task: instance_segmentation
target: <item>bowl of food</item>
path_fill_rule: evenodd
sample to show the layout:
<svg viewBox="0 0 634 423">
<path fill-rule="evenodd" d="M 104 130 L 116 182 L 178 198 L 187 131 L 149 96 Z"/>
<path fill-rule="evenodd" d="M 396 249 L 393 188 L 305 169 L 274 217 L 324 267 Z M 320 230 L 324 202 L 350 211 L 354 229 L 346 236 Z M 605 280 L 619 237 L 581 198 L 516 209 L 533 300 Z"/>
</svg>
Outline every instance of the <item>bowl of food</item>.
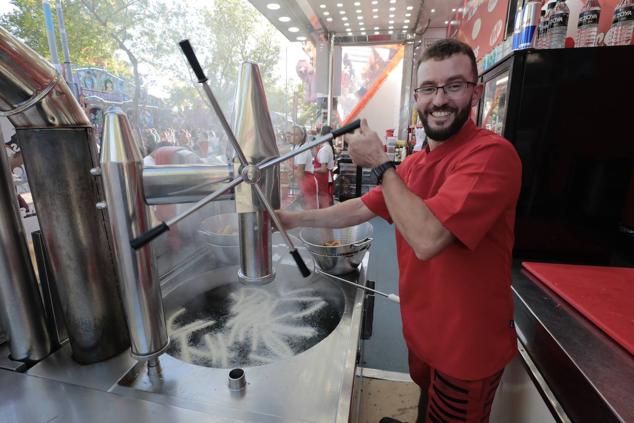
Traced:
<svg viewBox="0 0 634 423">
<path fill-rule="evenodd" d="M 357 269 L 361 262 L 366 252 L 370 247 L 373 240 L 373 226 L 366 222 L 359 225 L 337 229 L 326 229 L 306 228 L 300 231 L 300 238 L 313 257 L 318 266 L 325 272 L 335 275 L 341 275 L 349 273 Z"/>
</svg>

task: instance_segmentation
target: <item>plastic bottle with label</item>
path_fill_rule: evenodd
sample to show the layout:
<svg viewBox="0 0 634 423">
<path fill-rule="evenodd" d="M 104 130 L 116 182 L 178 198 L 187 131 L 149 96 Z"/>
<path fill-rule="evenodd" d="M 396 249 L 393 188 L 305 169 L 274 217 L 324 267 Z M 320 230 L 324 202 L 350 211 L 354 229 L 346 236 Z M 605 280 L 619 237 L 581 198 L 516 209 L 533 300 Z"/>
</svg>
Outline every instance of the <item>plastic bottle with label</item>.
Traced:
<svg viewBox="0 0 634 423">
<path fill-rule="evenodd" d="M 634 0 L 621 0 L 617 5 L 614 10 L 613 18 L 610 30 L 612 33 L 611 39 L 609 45 L 615 46 L 624 45 L 630 45 L 632 42 L 632 38 L 634 31 Z"/>
<path fill-rule="evenodd" d="M 540 38 L 539 45 L 536 47 L 542 49 L 547 49 L 550 47 L 549 26 L 553 11 L 556 4 L 556 0 L 552 0 L 552 1 L 548 3 L 546 13 L 543 18 L 544 27 L 542 29 L 543 34 Z"/>
<path fill-rule="evenodd" d="M 596 47 L 599 20 L 601 11 L 601 6 L 598 0 L 587 0 L 580 12 L 578 21 L 577 38 L 575 45 L 575 47 Z"/>
<path fill-rule="evenodd" d="M 542 0 L 530 0 L 524 5 L 523 13 L 519 44 L 517 49 L 525 49 L 534 47 L 534 42 L 536 39 L 537 28 L 540 21 L 540 12 L 543 5 Z"/>
<path fill-rule="evenodd" d="M 554 49 L 565 47 L 565 41 L 569 17 L 570 12 L 565 0 L 558 0 L 553 10 L 549 23 L 548 35 L 550 43 L 549 48 Z"/>
</svg>

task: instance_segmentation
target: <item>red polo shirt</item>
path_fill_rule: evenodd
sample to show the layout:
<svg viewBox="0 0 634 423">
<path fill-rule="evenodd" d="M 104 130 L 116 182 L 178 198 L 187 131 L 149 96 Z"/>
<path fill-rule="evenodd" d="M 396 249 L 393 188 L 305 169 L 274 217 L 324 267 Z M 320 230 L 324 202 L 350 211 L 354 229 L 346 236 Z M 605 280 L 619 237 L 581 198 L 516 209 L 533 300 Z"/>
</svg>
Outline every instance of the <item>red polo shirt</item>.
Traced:
<svg viewBox="0 0 634 423">
<path fill-rule="evenodd" d="M 511 266 L 515 209 L 521 183 L 521 162 L 513 146 L 506 140 L 490 131 L 478 128 L 470 119 L 458 133 L 431 151 L 422 151 L 409 156 L 398 168 L 397 173 L 411 191 L 419 196 L 438 219 L 457 239 L 434 257 L 425 261 L 417 259 L 413 250 L 397 229 L 396 236 L 400 275 L 399 286 L 404 336 L 410 353 L 442 372 L 459 379 L 476 380 L 490 376 L 505 366 L 516 353 L 516 335 L 513 323 L 513 306 L 511 288 Z M 361 198 L 365 205 L 374 213 L 392 223 L 380 186 Z"/>
</svg>

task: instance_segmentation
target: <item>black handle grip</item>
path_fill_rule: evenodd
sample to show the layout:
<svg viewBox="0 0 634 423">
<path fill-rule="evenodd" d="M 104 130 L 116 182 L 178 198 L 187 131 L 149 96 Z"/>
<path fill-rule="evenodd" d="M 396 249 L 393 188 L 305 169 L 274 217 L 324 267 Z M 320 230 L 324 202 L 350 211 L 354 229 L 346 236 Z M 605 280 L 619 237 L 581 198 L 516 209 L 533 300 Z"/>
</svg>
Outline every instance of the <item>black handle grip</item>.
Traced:
<svg viewBox="0 0 634 423">
<path fill-rule="evenodd" d="M 179 42 L 179 44 L 185 56 L 197 78 L 199 83 L 203 83 L 208 80 L 194 52 L 190 42 L 188 39 L 186 39 Z"/>
<path fill-rule="evenodd" d="M 307 277 L 310 276 L 311 272 L 310 271 L 306 265 L 298 250 L 294 249 L 296 250 L 291 250 L 290 253 L 294 259 L 303 277 Z"/>
<path fill-rule="evenodd" d="M 337 129 L 332 132 L 333 138 L 343 135 L 347 133 L 352 132 L 359 128 L 361 123 L 362 122 L 358 119 L 338 129 Z"/>
<path fill-rule="evenodd" d="M 159 225 L 153 228 L 136 238 L 131 240 L 130 244 L 133 249 L 137 250 L 145 245 L 163 233 L 169 230 L 169 226 L 164 222 Z"/>
</svg>

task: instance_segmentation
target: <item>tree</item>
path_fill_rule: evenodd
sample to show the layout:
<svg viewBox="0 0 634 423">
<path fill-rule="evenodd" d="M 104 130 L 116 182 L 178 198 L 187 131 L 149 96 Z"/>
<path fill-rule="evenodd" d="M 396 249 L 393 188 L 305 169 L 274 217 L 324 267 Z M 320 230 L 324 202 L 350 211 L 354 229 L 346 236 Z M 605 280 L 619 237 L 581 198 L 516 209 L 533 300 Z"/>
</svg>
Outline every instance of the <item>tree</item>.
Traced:
<svg viewBox="0 0 634 423">
<path fill-rule="evenodd" d="M 80 66 L 97 66 L 105 68 L 114 73 L 128 75 L 129 71 L 124 63 L 114 57 L 112 53 L 116 48 L 113 41 L 108 37 L 104 37 L 103 31 L 92 23 L 91 19 L 83 13 L 81 5 L 76 2 L 66 2 L 64 6 L 65 22 L 72 62 Z M 48 44 L 41 0 L 12 0 L 13 12 L 0 17 L 0 24 L 14 35 L 21 39 L 34 50 L 47 59 L 51 59 Z M 57 26 L 57 15 L 53 13 L 54 22 Z M 62 53 L 61 46 L 58 40 L 58 51 Z"/>
</svg>

